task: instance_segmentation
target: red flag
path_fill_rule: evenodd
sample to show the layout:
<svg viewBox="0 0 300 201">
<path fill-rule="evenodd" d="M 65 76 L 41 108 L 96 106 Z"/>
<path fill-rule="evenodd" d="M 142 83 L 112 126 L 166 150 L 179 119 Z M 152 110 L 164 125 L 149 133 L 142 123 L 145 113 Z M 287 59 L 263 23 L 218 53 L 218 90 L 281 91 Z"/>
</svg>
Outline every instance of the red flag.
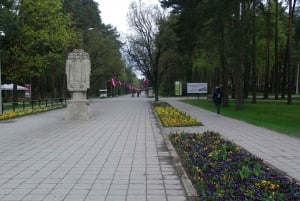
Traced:
<svg viewBox="0 0 300 201">
<path fill-rule="evenodd" d="M 149 84 L 149 80 L 145 79 L 144 82 L 144 88 L 147 88 Z"/>
<path fill-rule="evenodd" d="M 111 84 L 112 82 L 113 87 L 115 87 L 117 83 L 116 84 L 116 80 L 113 76 L 111 79 Z"/>
<path fill-rule="evenodd" d="M 131 84 L 127 84 L 127 88 L 131 90 L 133 89 L 131 88 L 133 88 Z"/>
</svg>

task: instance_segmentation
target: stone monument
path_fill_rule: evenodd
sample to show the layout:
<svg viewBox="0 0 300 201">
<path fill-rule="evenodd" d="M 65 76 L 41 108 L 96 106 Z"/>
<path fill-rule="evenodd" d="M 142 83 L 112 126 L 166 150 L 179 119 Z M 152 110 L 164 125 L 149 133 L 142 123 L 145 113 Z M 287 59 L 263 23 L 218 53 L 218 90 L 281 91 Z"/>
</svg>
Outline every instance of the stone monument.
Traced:
<svg viewBox="0 0 300 201">
<path fill-rule="evenodd" d="M 68 54 L 68 58 L 66 62 L 67 88 L 71 95 L 71 99 L 67 101 L 67 107 L 65 115 L 65 120 L 89 120 L 92 116 L 91 111 L 89 106 L 89 102 L 87 99 L 87 90 L 90 86 L 90 81 L 91 65 L 88 53 L 84 52 L 84 50 L 80 49 L 75 49 L 70 53 Z"/>
</svg>

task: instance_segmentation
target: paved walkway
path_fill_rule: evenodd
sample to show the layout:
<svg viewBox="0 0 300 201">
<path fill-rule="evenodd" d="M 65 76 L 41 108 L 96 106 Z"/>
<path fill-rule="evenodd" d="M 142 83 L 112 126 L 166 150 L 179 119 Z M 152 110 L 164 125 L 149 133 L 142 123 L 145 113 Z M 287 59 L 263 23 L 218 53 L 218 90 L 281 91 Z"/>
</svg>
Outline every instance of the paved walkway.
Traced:
<svg viewBox="0 0 300 201">
<path fill-rule="evenodd" d="M 224 116 L 218 118 L 216 114 L 184 103 L 173 99 L 164 99 L 168 102 L 180 110 L 188 113 L 202 122 L 205 126 L 201 127 L 179 128 L 174 128 L 170 130 L 165 130 L 165 132 L 178 132 L 182 130 L 189 132 L 200 132 L 209 130 L 218 132 L 225 137 L 239 145 L 279 170 L 291 177 L 295 179 L 300 183 L 300 139 L 298 139 L 284 135 L 259 127 L 237 120 L 232 119 Z"/>
<path fill-rule="evenodd" d="M 149 99 L 143 97 L 135 98 L 126 96 L 118 98 L 95 100 L 91 103 L 93 118 L 89 121 L 64 121 L 64 109 L 24 117 L 6 122 L 0 122 L 0 201 L 121 201 L 183 201 L 187 200 L 186 192 L 180 180 L 169 153 L 163 136 L 149 105 Z M 292 138 L 225 117 L 216 117 L 215 114 L 172 99 L 164 99 L 180 110 L 185 111 L 203 122 L 205 126 L 199 127 L 162 129 L 164 133 L 182 130 L 189 132 L 200 132 L 208 130 L 213 130 L 219 132 L 227 138 L 233 141 L 299 181 L 300 177 L 300 140 Z"/>
<path fill-rule="evenodd" d="M 187 200 L 184 189 L 178 177 L 162 135 L 149 105 L 149 99 L 126 96 L 109 99 L 99 99 L 92 102 L 91 106 L 93 117 L 90 121 L 64 121 L 64 109 L 24 117 L 0 124 L 0 201 L 7 201 L 126 201 L 183 201 Z"/>
</svg>

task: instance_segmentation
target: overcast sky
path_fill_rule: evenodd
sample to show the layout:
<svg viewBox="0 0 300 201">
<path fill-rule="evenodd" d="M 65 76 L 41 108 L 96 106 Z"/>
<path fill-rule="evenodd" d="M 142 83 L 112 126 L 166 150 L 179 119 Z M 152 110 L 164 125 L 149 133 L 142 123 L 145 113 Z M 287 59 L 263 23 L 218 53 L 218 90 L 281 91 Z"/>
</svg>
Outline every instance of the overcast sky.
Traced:
<svg viewBox="0 0 300 201">
<path fill-rule="evenodd" d="M 130 5 L 133 0 L 93 0 L 97 3 L 98 1 L 101 18 L 104 24 L 110 24 L 114 27 L 117 27 L 118 32 L 122 35 L 120 39 L 125 38 L 126 34 L 128 31 L 127 15 L 128 11 Z M 142 2 L 154 4 L 159 4 L 159 0 L 142 0 Z M 141 74 L 137 72 L 136 73 L 139 79 L 140 79 L 144 76 L 139 75 Z"/>
<path fill-rule="evenodd" d="M 101 13 L 101 17 L 102 21 L 106 24 L 110 24 L 117 28 L 118 31 L 123 35 L 128 32 L 127 14 L 130 3 L 135 0 L 95 0 L 93 1 L 98 2 L 99 6 L 99 9 Z M 159 4 L 159 0 L 142 0 L 142 2 L 149 3 L 155 3 Z"/>
</svg>

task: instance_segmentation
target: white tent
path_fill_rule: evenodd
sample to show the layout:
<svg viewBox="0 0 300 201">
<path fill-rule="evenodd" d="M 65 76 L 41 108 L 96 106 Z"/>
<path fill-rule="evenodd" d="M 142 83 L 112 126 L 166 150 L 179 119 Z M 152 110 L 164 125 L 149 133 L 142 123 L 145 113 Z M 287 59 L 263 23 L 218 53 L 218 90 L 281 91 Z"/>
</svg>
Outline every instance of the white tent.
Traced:
<svg viewBox="0 0 300 201">
<path fill-rule="evenodd" d="M 1 89 L 4 90 L 8 90 L 9 91 L 13 90 L 13 84 L 12 83 L 10 84 L 5 84 L 1 85 Z M 27 88 L 19 85 L 17 85 L 17 90 L 27 90 Z"/>
</svg>

